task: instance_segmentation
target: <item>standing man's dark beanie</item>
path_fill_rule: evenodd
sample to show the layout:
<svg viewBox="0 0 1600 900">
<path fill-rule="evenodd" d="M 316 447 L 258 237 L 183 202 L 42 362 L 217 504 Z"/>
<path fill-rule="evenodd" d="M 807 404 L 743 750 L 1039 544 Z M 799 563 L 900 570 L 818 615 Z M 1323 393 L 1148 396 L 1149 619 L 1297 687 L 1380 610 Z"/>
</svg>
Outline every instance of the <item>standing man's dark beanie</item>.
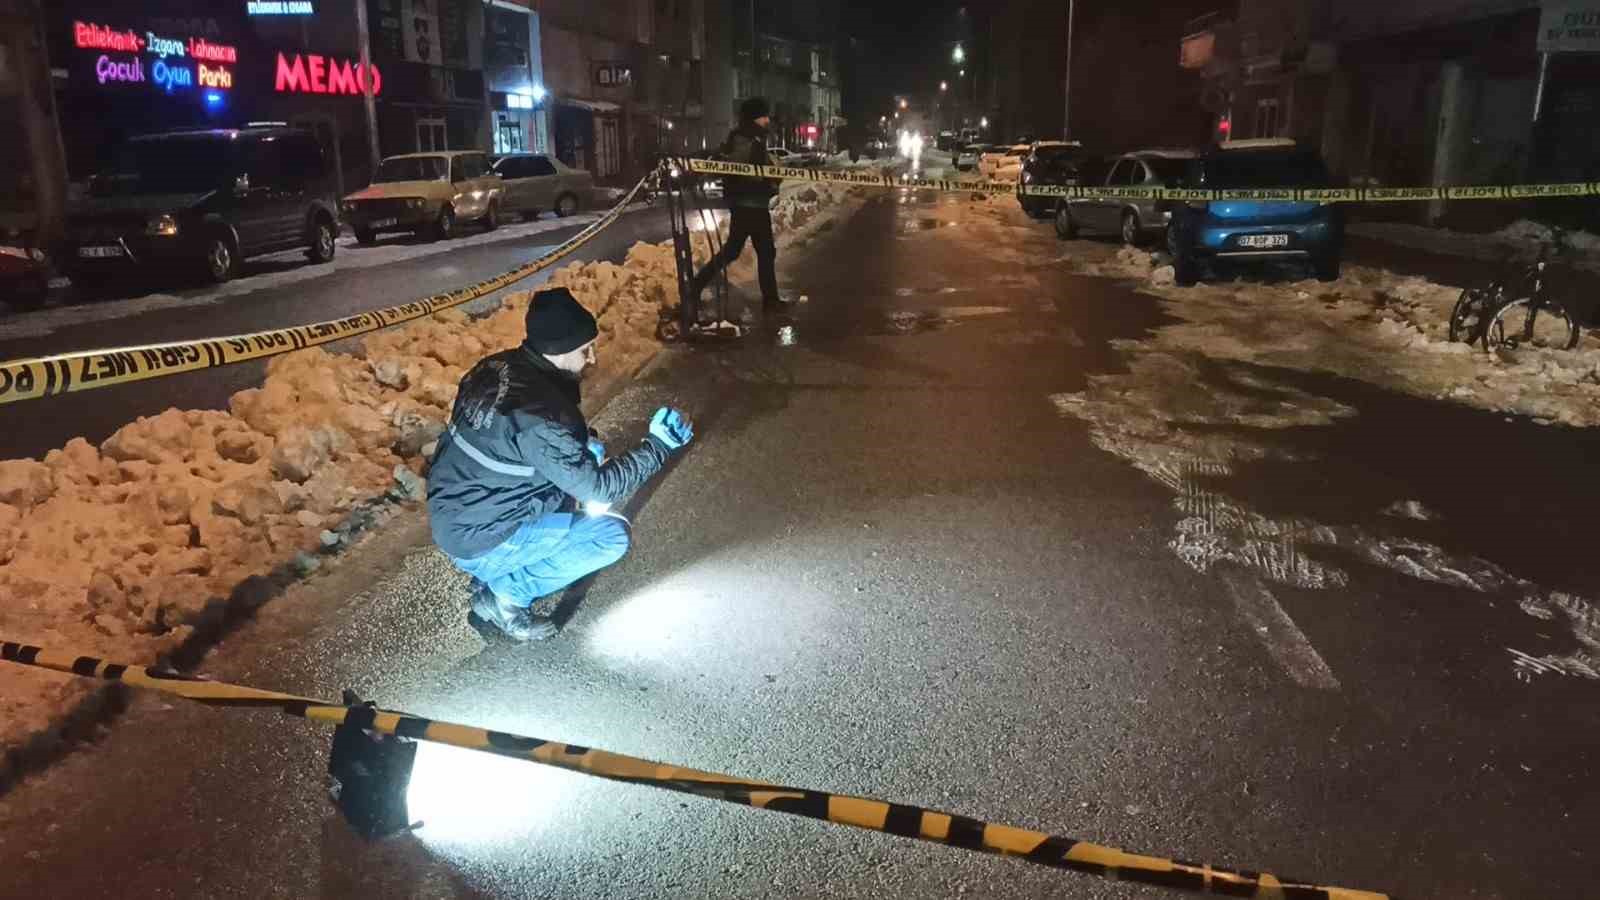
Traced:
<svg viewBox="0 0 1600 900">
<path fill-rule="evenodd" d="M 571 352 L 595 340 L 598 336 L 597 322 L 592 314 L 565 288 L 554 288 L 541 291 L 534 295 L 526 317 L 526 346 L 542 355 L 557 356 Z"/>
<path fill-rule="evenodd" d="M 742 102 L 740 108 L 741 123 L 750 123 L 756 120 L 770 115 L 769 103 L 763 97 L 751 97 Z"/>
</svg>

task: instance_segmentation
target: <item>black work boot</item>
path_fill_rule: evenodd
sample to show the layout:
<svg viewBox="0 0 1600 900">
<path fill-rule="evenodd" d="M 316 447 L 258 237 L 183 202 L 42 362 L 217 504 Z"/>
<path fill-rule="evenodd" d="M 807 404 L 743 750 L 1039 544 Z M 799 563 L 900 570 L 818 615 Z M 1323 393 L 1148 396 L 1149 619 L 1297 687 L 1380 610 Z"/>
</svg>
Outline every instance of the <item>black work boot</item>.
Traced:
<svg viewBox="0 0 1600 900">
<path fill-rule="evenodd" d="M 485 636 L 489 637 L 479 625 L 492 626 L 514 641 L 525 642 L 544 640 L 553 636 L 560 630 L 549 618 L 533 615 L 528 608 L 509 603 L 501 598 L 481 582 L 475 582 L 471 600 L 471 613 L 468 621 Z"/>
</svg>

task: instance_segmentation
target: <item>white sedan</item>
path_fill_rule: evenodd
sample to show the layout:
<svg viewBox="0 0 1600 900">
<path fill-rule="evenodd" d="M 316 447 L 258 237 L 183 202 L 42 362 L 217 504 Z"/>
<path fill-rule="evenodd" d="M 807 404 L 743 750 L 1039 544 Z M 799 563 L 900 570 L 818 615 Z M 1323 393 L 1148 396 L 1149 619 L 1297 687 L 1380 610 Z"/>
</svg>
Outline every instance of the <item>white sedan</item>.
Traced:
<svg viewBox="0 0 1600 900">
<path fill-rule="evenodd" d="M 995 147 L 984 153 L 979 159 L 979 172 L 985 178 L 992 181 L 1019 180 L 1023 161 L 1031 151 L 1031 144 L 1018 144 L 1007 147 Z"/>
<path fill-rule="evenodd" d="M 592 201 L 594 193 L 593 175 L 587 171 L 574 169 L 557 160 L 538 154 L 515 154 L 501 157 L 492 169 L 502 180 L 500 207 L 503 213 L 517 213 L 526 219 L 533 219 L 546 210 L 553 211 L 559 217 L 570 216 Z"/>
</svg>

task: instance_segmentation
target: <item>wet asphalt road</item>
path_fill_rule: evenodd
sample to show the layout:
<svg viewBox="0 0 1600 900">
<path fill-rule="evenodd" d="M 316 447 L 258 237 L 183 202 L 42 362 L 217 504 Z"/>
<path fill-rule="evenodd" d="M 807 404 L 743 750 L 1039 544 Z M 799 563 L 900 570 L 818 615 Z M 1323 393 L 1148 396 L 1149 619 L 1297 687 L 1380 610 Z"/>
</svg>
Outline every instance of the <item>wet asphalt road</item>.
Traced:
<svg viewBox="0 0 1600 900">
<path fill-rule="evenodd" d="M 584 228 L 594 217 L 586 215 L 571 226 L 545 216 L 537 233 L 526 233 L 526 226 L 509 225 L 490 236 L 468 226 L 452 245 L 431 244 L 408 235 L 387 236 L 371 248 L 357 247 L 345 236 L 332 266 L 313 266 L 296 250 L 244 262 L 240 277 L 221 289 L 181 284 L 136 283 L 114 299 L 97 303 L 68 295 L 69 307 L 18 313 L 0 319 L 0 359 L 19 359 L 115 346 L 129 346 L 237 334 L 336 319 L 413 300 L 499 274 L 546 253 Z M 39 457 L 78 435 L 97 444 L 138 415 L 153 415 L 173 406 L 185 409 L 223 409 L 232 393 L 260 385 L 267 364 L 264 360 L 79 393 L 48 410 L 40 403 L 27 429 L 4 429 L 0 436 L 0 458 Z M 669 235 L 665 208 L 636 207 L 570 258 L 585 261 L 603 259 L 620 262 L 634 242 L 665 240 Z M 468 312 L 491 309 L 503 291 L 467 305 Z M 506 290 L 527 290 L 549 276 L 543 272 Z M 349 352 L 360 338 L 328 345 L 327 350 Z M 30 411 L 30 406 L 9 407 L 6 414 Z M 429 254 L 404 258 L 410 251 Z"/>
<path fill-rule="evenodd" d="M 1236 572 L 1195 573 L 1169 552 L 1172 494 L 1096 447 L 1046 400 L 1120 366 L 1111 339 L 1136 339 L 1163 320 L 1151 297 L 1044 266 L 1037 286 L 1003 279 L 981 256 L 940 253 L 914 233 L 936 207 L 884 198 L 784 265 L 788 289 L 806 294 L 790 348 L 764 338 L 721 352 L 675 350 L 608 404 L 598 423 L 614 440 L 633 439 L 654 407 L 673 402 L 696 415 L 698 441 L 633 505 L 635 551 L 596 582 L 557 641 L 530 648 L 486 646 L 463 624 L 464 581 L 430 548 L 418 516 L 276 603 L 222 645 L 203 668 L 215 676 L 325 697 L 348 685 L 392 708 L 784 783 L 884 797 L 1154 853 L 1423 898 L 1591 896 L 1599 728 L 1592 682 L 1554 677 L 1524 684 L 1509 673 L 1502 644 L 1530 639 L 1540 625 L 1505 605 L 1355 564 L 1345 589 L 1273 592 L 1337 677 L 1337 690 L 1307 690 L 1290 678 L 1239 613 Z M 12 896 L 265 897 L 1146 897 L 1165 893 L 642 788 L 424 749 L 416 778 L 422 830 L 378 845 L 361 845 L 333 818 L 321 792 L 328 733 L 305 722 L 142 696 L 101 742 L 0 798 L 0 855 Z M 1281 439 L 1326 442 L 1347 455 L 1324 468 L 1245 478 L 1256 501 L 1333 514 L 1422 461 L 1343 434 L 1343 425 Z M 1387 423 L 1432 421 L 1438 407 L 1340 383 L 1316 385 Z M 1061 252 L 1041 227 L 1039 259 Z M 1474 534 L 1439 536 L 1483 549 Z"/>
</svg>

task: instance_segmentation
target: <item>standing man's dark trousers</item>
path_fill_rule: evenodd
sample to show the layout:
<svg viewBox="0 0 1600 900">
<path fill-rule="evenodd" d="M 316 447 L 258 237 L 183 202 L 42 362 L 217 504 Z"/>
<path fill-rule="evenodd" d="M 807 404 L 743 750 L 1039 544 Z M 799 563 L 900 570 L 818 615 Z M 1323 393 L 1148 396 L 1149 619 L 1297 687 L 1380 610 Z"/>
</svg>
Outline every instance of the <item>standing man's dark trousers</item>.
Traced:
<svg viewBox="0 0 1600 900">
<path fill-rule="evenodd" d="M 776 249 L 770 213 L 767 208 L 734 207 L 731 211 L 731 222 L 728 238 L 721 250 L 695 277 L 691 287 L 694 297 L 699 297 L 711 280 L 740 256 L 747 239 L 753 244 L 757 259 L 760 284 L 764 305 L 769 308 L 780 304 L 775 268 Z"/>
</svg>

